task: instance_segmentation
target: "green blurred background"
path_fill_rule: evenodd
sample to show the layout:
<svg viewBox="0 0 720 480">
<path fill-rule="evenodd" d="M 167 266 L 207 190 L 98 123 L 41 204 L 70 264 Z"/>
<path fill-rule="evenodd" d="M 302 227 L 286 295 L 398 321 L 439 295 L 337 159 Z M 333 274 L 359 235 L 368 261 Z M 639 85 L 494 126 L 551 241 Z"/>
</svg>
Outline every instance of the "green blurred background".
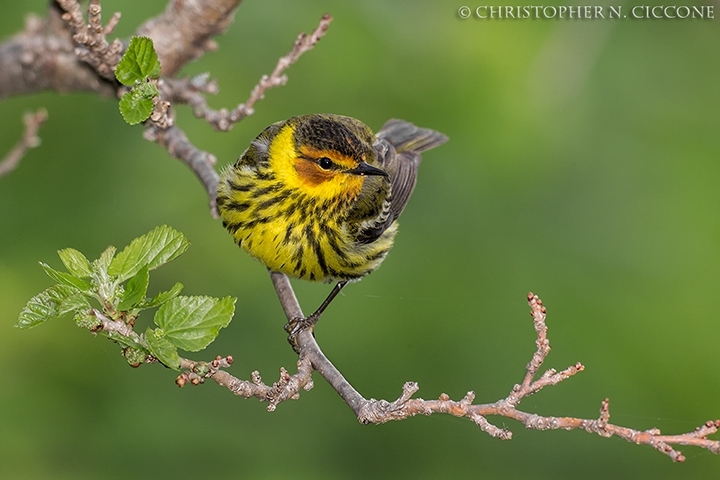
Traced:
<svg viewBox="0 0 720 480">
<path fill-rule="evenodd" d="M 546 302 L 553 350 L 545 366 L 561 369 L 581 360 L 587 371 L 521 402 L 522 409 L 546 415 L 596 417 L 603 398 L 611 397 L 611 421 L 640 430 L 658 426 L 664 433 L 682 433 L 720 415 L 720 325 L 717 314 L 720 267 L 720 161 L 720 20 L 461 20 L 457 12 L 466 0 L 365 2 L 250 0 L 243 2 L 228 33 L 218 39 L 220 50 L 187 67 L 184 73 L 212 72 L 222 91 L 209 101 L 215 108 L 236 106 L 289 49 L 298 32 L 312 30 L 324 12 L 335 18 L 326 37 L 289 70 L 288 86 L 269 91 L 253 115 L 227 134 L 217 133 L 180 107 L 177 120 L 195 144 L 216 154 L 221 165 L 232 161 L 265 125 L 301 113 L 332 112 L 358 117 L 377 130 L 387 118 L 400 117 L 445 132 L 452 141 L 425 155 L 418 186 L 403 219 L 395 248 L 379 271 L 346 289 L 317 327 L 317 338 L 329 357 L 366 397 L 396 399 L 405 380 L 420 382 L 419 397 L 435 398 L 444 391 L 456 399 L 475 389 L 478 403 L 503 398 L 520 378 L 536 346 L 525 294 L 532 289 Z M 187 234 L 193 245 L 185 255 L 151 275 L 151 294 L 181 281 L 187 294 L 238 295 L 236 318 L 208 350 L 191 358 L 231 354 L 237 359 L 230 372 L 246 379 L 255 368 L 271 383 L 282 365 L 292 369 L 296 358 L 285 341 L 282 313 L 264 268 L 240 251 L 208 211 L 205 192 L 190 171 L 121 120 L 115 101 L 86 94 L 60 95 L 46 93 L 1 102 L 0 152 L 7 152 L 20 137 L 22 112 L 45 105 L 51 116 L 41 132 L 42 146 L 30 152 L 16 171 L 0 180 L 0 426 L 0 477 L 13 479 L 154 478 L 502 478 L 506 479 L 717 478 L 720 457 L 685 446 L 686 464 L 676 465 L 654 449 L 576 431 L 535 432 L 504 418 L 490 420 L 515 432 L 511 442 L 492 439 L 470 422 L 441 415 L 376 426 L 363 426 L 318 375 L 315 388 L 269 414 L 260 402 L 237 398 L 213 384 L 178 390 L 173 373 L 158 366 L 129 369 L 116 346 L 75 327 L 69 319 L 24 332 L 12 327 L 26 300 L 51 284 L 36 262 L 61 266 L 55 252 L 70 245 L 95 258 L 107 245 L 121 246 L 157 225 L 168 224 Z M 103 0 L 104 12 L 123 11 L 117 34 L 127 37 L 141 21 L 163 10 L 166 0 Z M 45 0 L 4 4 L 0 31 L 5 38 L 22 29 L 25 12 L 44 13 Z M 295 282 L 304 309 L 314 309 L 330 286 Z"/>
</svg>

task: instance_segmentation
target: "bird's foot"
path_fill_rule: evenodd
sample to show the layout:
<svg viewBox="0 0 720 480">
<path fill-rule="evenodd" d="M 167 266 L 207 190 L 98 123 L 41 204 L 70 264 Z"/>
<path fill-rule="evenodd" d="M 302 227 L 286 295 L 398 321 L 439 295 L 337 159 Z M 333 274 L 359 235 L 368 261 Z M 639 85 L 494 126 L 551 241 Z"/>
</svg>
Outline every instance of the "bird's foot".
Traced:
<svg viewBox="0 0 720 480">
<path fill-rule="evenodd" d="M 294 318 L 287 323 L 284 328 L 288 334 L 288 341 L 296 351 L 298 346 L 297 341 L 297 336 L 302 332 L 309 329 L 312 330 L 319 319 L 320 315 L 316 313 L 304 318 L 302 317 Z"/>
</svg>

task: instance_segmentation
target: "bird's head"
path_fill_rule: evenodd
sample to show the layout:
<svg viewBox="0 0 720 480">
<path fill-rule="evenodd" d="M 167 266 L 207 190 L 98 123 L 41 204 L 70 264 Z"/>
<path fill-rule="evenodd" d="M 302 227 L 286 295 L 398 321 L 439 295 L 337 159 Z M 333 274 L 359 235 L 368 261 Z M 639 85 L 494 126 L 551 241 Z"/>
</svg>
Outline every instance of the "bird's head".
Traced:
<svg viewBox="0 0 720 480">
<path fill-rule="evenodd" d="M 268 159 L 272 171 L 276 173 L 277 179 L 292 189 L 297 190 L 318 199 L 353 199 L 358 196 L 367 177 L 387 178 L 388 174 L 376 165 L 375 155 L 373 147 L 375 136 L 367 126 L 353 118 L 335 115 L 313 114 L 291 118 L 278 126 L 277 132 L 268 147 Z"/>
</svg>

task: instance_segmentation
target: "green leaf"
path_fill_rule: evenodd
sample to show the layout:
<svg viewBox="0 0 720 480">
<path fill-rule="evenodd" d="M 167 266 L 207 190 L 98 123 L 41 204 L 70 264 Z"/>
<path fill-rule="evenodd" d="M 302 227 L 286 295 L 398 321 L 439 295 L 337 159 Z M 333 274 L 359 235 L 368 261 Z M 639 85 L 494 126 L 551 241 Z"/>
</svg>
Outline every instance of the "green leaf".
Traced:
<svg viewBox="0 0 720 480">
<path fill-rule="evenodd" d="M 180 296 L 169 301 L 160 306 L 154 318 L 154 322 L 163 330 L 166 336 L 174 345 L 187 351 L 198 351 L 203 349 L 217 337 L 220 329 L 228 325 L 233 316 L 236 297 L 227 297 L 220 299 L 202 296 Z"/>
<path fill-rule="evenodd" d="M 132 87 L 130 91 L 124 94 L 119 103 L 119 109 L 126 123 L 133 125 L 140 123 L 148 119 L 153 109 L 153 97 L 160 95 L 156 86 L 150 79 L 159 77 L 160 71 L 160 64 L 151 39 L 144 37 L 133 37 L 115 72 L 116 78 L 124 85 Z"/>
<path fill-rule="evenodd" d="M 161 292 L 151 299 L 147 301 L 141 303 L 137 306 L 144 309 L 156 307 L 178 296 L 181 292 L 184 287 L 181 283 L 177 282 L 171 289 L 167 291 Z"/>
<path fill-rule="evenodd" d="M 132 88 L 137 92 L 137 95 L 143 98 L 151 99 L 160 94 L 155 84 L 151 82 L 145 82 L 136 85 Z"/>
<path fill-rule="evenodd" d="M 148 328 L 146 331 L 145 336 L 150 352 L 161 362 L 168 367 L 179 371 L 180 362 L 177 348 L 166 336 L 162 329 L 154 329 Z"/>
<path fill-rule="evenodd" d="M 122 116 L 126 123 L 130 125 L 135 125 L 141 123 L 149 118 L 152 112 L 153 106 L 152 100 L 138 94 L 137 90 L 133 89 L 122 96 L 119 102 L 119 109 Z"/>
<path fill-rule="evenodd" d="M 118 65 L 115 72 L 115 75 L 119 82 L 127 86 L 132 86 L 137 83 L 145 81 L 146 77 L 156 78 L 160 75 L 161 66 L 154 48 L 152 40 L 147 37 L 133 37 L 128 47 Z"/>
<path fill-rule="evenodd" d="M 121 311 L 126 311 L 142 302 L 145 298 L 149 282 L 149 273 L 147 265 L 146 265 L 135 275 L 129 280 L 126 286 L 123 298 L 117 308 Z"/>
<path fill-rule="evenodd" d="M 110 264 L 115 254 L 116 250 L 115 246 L 109 246 L 100 256 L 98 259 L 93 262 L 93 267 L 97 270 L 104 275 L 106 275 Z"/>
<path fill-rule="evenodd" d="M 183 234 L 167 226 L 163 225 L 154 229 L 147 234 L 135 239 L 115 257 L 108 269 L 109 274 L 117 276 L 121 282 L 133 276 L 145 266 L 152 270 L 182 254 L 190 244 Z"/>
<path fill-rule="evenodd" d="M 86 312 L 90 310 L 92 307 L 87 298 L 80 292 L 76 291 L 75 293 L 62 300 L 58 308 L 59 317 L 67 313 Z"/>
<path fill-rule="evenodd" d="M 61 260 L 68 271 L 69 272 L 77 277 L 83 278 L 92 276 L 92 272 L 90 263 L 86 257 L 80 252 L 72 248 L 67 248 L 57 252 Z"/>
<path fill-rule="evenodd" d="M 76 288 L 84 292 L 92 292 L 92 286 L 89 282 L 69 273 L 61 272 L 55 270 L 41 261 L 40 264 L 48 276 L 58 283 Z"/>
<path fill-rule="evenodd" d="M 29 300 L 19 315 L 18 320 L 15 326 L 22 329 L 34 327 L 51 319 L 60 317 L 72 310 L 69 306 L 79 297 L 83 297 L 76 288 L 60 284 L 56 284 L 43 291 Z"/>
</svg>

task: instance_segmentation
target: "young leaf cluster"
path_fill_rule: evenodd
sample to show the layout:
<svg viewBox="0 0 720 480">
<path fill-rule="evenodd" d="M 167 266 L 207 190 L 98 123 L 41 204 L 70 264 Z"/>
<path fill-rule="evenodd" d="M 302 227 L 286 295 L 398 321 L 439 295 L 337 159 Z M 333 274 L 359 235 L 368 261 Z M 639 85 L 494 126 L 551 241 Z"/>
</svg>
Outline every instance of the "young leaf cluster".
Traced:
<svg viewBox="0 0 720 480">
<path fill-rule="evenodd" d="M 190 245 L 183 234 L 167 226 L 161 226 L 134 240 L 116 255 L 115 247 L 110 246 L 92 263 L 78 250 L 67 248 L 58 252 L 66 271 L 59 271 L 41 262 L 42 267 L 55 284 L 29 300 L 19 316 L 16 326 L 25 329 L 39 325 L 51 319 L 71 314 L 79 326 L 104 334 L 121 345 L 126 359 L 133 365 L 158 360 L 170 368 L 179 369 L 178 348 L 192 352 L 204 349 L 217 337 L 220 329 L 228 325 L 233 315 L 236 298 L 226 297 L 221 299 L 205 296 L 180 296 L 184 285 L 177 283 L 170 289 L 148 299 L 149 272 L 179 256 Z M 155 328 L 148 327 L 144 333 L 138 334 L 132 330 L 141 311 L 157 307 L 154 317 Z M 107 328 L 103 321 L 111 322 L 124 328 Z"/>
<path fill-rule="evenodd" d="M 160 94 L 153 80 L 159 77 L 161 68 L 152 40 L 147 37 L 133 37 L 128 47 L 116 68 L 115 75 L 118 81 L 131 89 L 122 96 L 119 104 L 119 108 L 124 120 L 131 126 L 145 121 L 151 115 L 153 107 L 153 98 Z"/>
</svg>

